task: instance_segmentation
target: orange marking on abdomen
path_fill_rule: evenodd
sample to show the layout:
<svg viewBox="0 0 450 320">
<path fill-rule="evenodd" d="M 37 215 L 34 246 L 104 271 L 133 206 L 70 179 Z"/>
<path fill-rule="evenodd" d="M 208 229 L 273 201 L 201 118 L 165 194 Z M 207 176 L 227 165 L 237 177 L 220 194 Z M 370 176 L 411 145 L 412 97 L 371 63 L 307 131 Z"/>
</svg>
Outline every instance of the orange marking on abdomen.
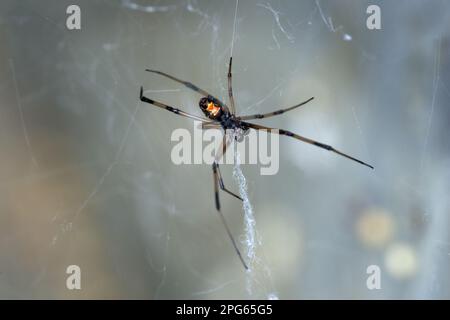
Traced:
<svg viewBox="0 0 450 320">
<path fill-rule="evenodd" d="M 212 102 L 209 102 L 206 110 L 212 115 L 215 116 L 218 114 L 221 108 Z"/>
</svg>

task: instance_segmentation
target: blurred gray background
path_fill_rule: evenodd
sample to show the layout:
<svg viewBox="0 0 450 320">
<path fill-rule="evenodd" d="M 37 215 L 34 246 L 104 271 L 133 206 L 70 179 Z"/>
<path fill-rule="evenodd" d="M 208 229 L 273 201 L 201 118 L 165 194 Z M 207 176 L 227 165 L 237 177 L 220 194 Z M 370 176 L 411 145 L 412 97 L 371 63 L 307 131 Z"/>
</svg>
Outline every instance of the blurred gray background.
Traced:
<svg viewBox="0 0 450 320">
<path fill-rule="evenodd" d="M 144 72 L 144 68 L 154 68 L 193 82 L 226 100 L 226 69 L 230 52 L 235 6 L 235 1 L 11 1 L 0 1 L 0 298 L 82 298 L 209 299 L 228 298 L 335 299 L 450 298 L 450 160 L 449 129 L 450 124 L 449 1 L 324 1 L 241 0 L 238 7 L 234 52 L 234 92 L 239 114 L 266 112 L 298 103 L 312 96 L 317 98 L 302 109 L 257 123 L 288 129 L 329 144 L 376 166 L 374 171 L 314 147 L 281 137 L 279 174 L 261 177 L 258 166 L 243 165 L 261 242 L 256 269 L 259 275 L 251 295 L 246 289 L 246 275 L 214 210 L 211 168 L 207 165 L 175 165 L 170 161 L 172 131 L 177 128 L 193 129 L 192 121 L 139 102 L 138 91 L 142 84 L 148 96 L 199 115 L 198 94 L 162 77 Z M 237 239 L 242 240 L 244 234 L 241 204 L 223 193 L 223 210 Z M 366 29 L 366 8 L 373 3 L 381 7 L 382 31 Z M 66 7 L 74 3 L 81 7 L 81 30 L 70 31 L 66 27 Z M 80 265 L 82 273 L 81 291 L 66 289 L 67 265 Z M 381 290 L 368 290 L 366 268 L 376 264 L 381 270 Z M 224 180 L 232 190 L 237 190 L 230 165 L 223 165 Z"/>
</svg>

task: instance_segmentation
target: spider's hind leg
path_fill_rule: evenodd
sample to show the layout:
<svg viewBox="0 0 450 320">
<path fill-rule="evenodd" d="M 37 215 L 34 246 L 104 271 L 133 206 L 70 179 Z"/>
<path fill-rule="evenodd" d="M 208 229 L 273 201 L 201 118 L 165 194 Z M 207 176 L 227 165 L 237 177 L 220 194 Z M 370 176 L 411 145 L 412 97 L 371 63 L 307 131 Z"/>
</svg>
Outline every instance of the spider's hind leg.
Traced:
<svg viewBox="0 0 450 320">
<path fill-rule="evenodd" d="M 226 192 L 231 195 L 240 200 L 243 201 L 243 199 L 242 198 L 226 188 L 224 184 L 223 180 L 218 163 L 214 162 L 212 166 L 213 170 L 213 174 L 216 175 L 217 173 L 217 175 L 219 186 L 221 190 Z M 216 196 L 216 207 L 219 207 L 220 209 L 220 204 L 218 198 L 218 196 Z"/>
<path fill-rule="evenodd" d="M 214 188 L 215 194 L 215 200 L 216 208 L 222 223 L 233 246 L 235 251 L 244 267 L 247 271 L 249 269 L 240 251 L 232 234 L 223 214 L 220 209 L 219 190 L 220 185 L 219 178 L 218 167 L 216 166 L 216 162 L 214 162 L 213 167 Z"/>
<path fill-rule="evenodd" d="M 217 178 L 220 189 L 240 200 L 243 201 L 243 199 L 242 198 L 226 188 L 224 184 L 219 165 L 219 160 L 225 155 L 228 145 L 232 142 L 226 137 L 228 136 L 224 135 L 223 138 L 222 142 L 216 154 L 214 162 L 212 165 L 213 174 L 216 176 L 217 174 Z M 216 204 L 217 206 L 217 201 Z"/>
</svg>

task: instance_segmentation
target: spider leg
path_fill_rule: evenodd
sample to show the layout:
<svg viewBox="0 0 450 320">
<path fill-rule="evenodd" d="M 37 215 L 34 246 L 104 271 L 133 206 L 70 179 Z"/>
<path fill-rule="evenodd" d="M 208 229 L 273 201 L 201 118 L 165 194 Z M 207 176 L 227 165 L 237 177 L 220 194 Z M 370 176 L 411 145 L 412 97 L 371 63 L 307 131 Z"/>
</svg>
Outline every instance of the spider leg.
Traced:
<svg viewBox="0 0 450 320">
<path fill-rule="evenodd" d="M 244 260 L 238 247 L 231 232 L 224 216 L 220 209 L 219 188 L 224 191 L 225 191 L 241 200 L 243 200 L 240 197 L 225 188 L 222 177 L 220 171 L 218 162 L 223 155 L 225 154 L 227 145 L 228 145 L 227 140 L 225 134 L 220 147 L 216 154 L 214 162 L 212 166 L 214 183 L 215 199 L 215 203 L 217 211 L 222 222 L 225 228 L 229 238 L 241 262 L 246 270 L 248 270 L 248 267 Z"/>
<path fill-rule="evenodd" d="M 219 181 L 219 185 L 221 189 L 222 190 L 233 196 L 238 199 L 242 201 L 244 200 L 239 196 L 227 189 L 224 184 L 222 176 L 220 170 L 219 164 L 217 163 L 216 162 L 216 166 L 218 174 Z"/>
<path fill-rule="evenodd" d="M 210 129 L 217 129 L 221 128 L 221 124 L 216 121 L 206 121 L 208 122 L 203 122 L 197 127 L 203 130 Z"/>
<path fill-rule="evenodd" d="M 166 110 L 176 114 L 179 115 L 186 117 L 204 122 L 208 121 L 207 120 L 203 118 L 187 113 L 179 109 L 170 106 L 165 104 L 148 98 L 144 96 L 143 95 L 143 89 L 141 86 L 140 91 L 140 100 L 147 103 L 151 104 L 155 106 Z"/>
<path fill-rule="evenodd" d="M 346 154 L 330 146 L 302 136 L 283 129 L 279 129 L 267 127 L 251 123 L 243 122 L 246 125 L 251 128 L 258 130 L 265 130 L 283 135 L 288 136 L 312 145 L 322 148 L 326 150 L 331 151 L 339 155 L 359 163 L 372 169 L 374 169 L 374 167 L 364 162 Z"/>
<path fill-rule="evenodd" d="M 239 196 L 227 189 L 224 184 L 219 165 L 219 160 L 224 156 L 231 141 L 229 139 L 227 142 L 227 138 L 224 134 L 223 139 L 223 140 L 219 149 L 215 157 L 215 159 L 213 165 L 213 173 L 214 171 L 214 165 L 217 169 L 219 185 L 221 190 L 226 192 L 231 195 L 240 200 L 243 201 L 243 199 Z"/>
<path fill-rule="evenodd" d="M 306 104 L 315 98 L 311 96 L 311 98 L 296 105 L 288 108 L 284 109 L 277 110 L 269 113 L 261 114 L 256 114 L 238 117 L 239 120 L 244 120 L 259 119 L 266 118 L 274 116 L 279 115 L 292 110 Z"/>
<path fill-rule="evenodd" d="M 228 92 L 230 104 L 230 112 L 233 114 L 235 114 L 236 110 L 235 111 L 235 106 L 232 88 L 232 71 L 231 73 L 232 67 L 232 57 L 230 57 L 229 64 L 228 73 L 227 78 L 228 76 Z"/>
<path fill-rule="evenodd" d="M 190 82 L 182 80 L 170 75 L 160 71 L 147 69 L 145 71 L 158 74 L 168 78 L 183 85 L 192 90 L 197 92 L 206 97 L 211 98 L 213 98 L 210 100 L 215 100 L 223 106 L 225 110 L 229 112 L 228 108 L 225 103 L 224 103 L 203 89 L 202 89 Z"/>
<path fill-rule="evenodd" d="M 248 267 L 244 260 L 238 247 L 231 232 L 224 216 L 220 209 L 219 192 L 219 177 L 217 169 L 214 162 L 213 167 L 213 174 L 214 182 L 215 198 L 216 208 L 223 225 L 224 225 L 225 229 L 230 240 L 241 262 L 246 270 L 248 270 Z"/>
</svg>

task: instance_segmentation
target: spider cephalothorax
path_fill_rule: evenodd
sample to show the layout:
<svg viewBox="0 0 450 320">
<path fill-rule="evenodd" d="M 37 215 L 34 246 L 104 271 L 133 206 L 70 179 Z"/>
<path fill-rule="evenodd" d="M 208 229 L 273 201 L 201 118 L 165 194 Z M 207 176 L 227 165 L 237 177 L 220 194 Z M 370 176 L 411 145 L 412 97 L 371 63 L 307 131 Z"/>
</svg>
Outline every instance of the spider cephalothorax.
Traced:
<svg viewBox="0 0 450 320">
<path fill-rule="evenodd" d="M 246 123 L 242 121 L 237 117 L 233 114 L 228 113 L 224 113 L 219 120 L 220 124 L 221 125 L 223 129 L 228 130 L 228 129 L 235 130 L 240 129 L 245 132 L 249 130 L 249 128 L 246 124 Z"/>
<path fill-rule="evenodd" d="M 221 127 L 227 132 L 230 130 L 234 133 L 234 139 L 238 141 L 238 142 L 242 142 L 245 136 L 248 135 L 250 129 L 246 124 L 233 114 L 225 112 L 224 112 L 218 121 L 219 122 Z"/>
</svg>

